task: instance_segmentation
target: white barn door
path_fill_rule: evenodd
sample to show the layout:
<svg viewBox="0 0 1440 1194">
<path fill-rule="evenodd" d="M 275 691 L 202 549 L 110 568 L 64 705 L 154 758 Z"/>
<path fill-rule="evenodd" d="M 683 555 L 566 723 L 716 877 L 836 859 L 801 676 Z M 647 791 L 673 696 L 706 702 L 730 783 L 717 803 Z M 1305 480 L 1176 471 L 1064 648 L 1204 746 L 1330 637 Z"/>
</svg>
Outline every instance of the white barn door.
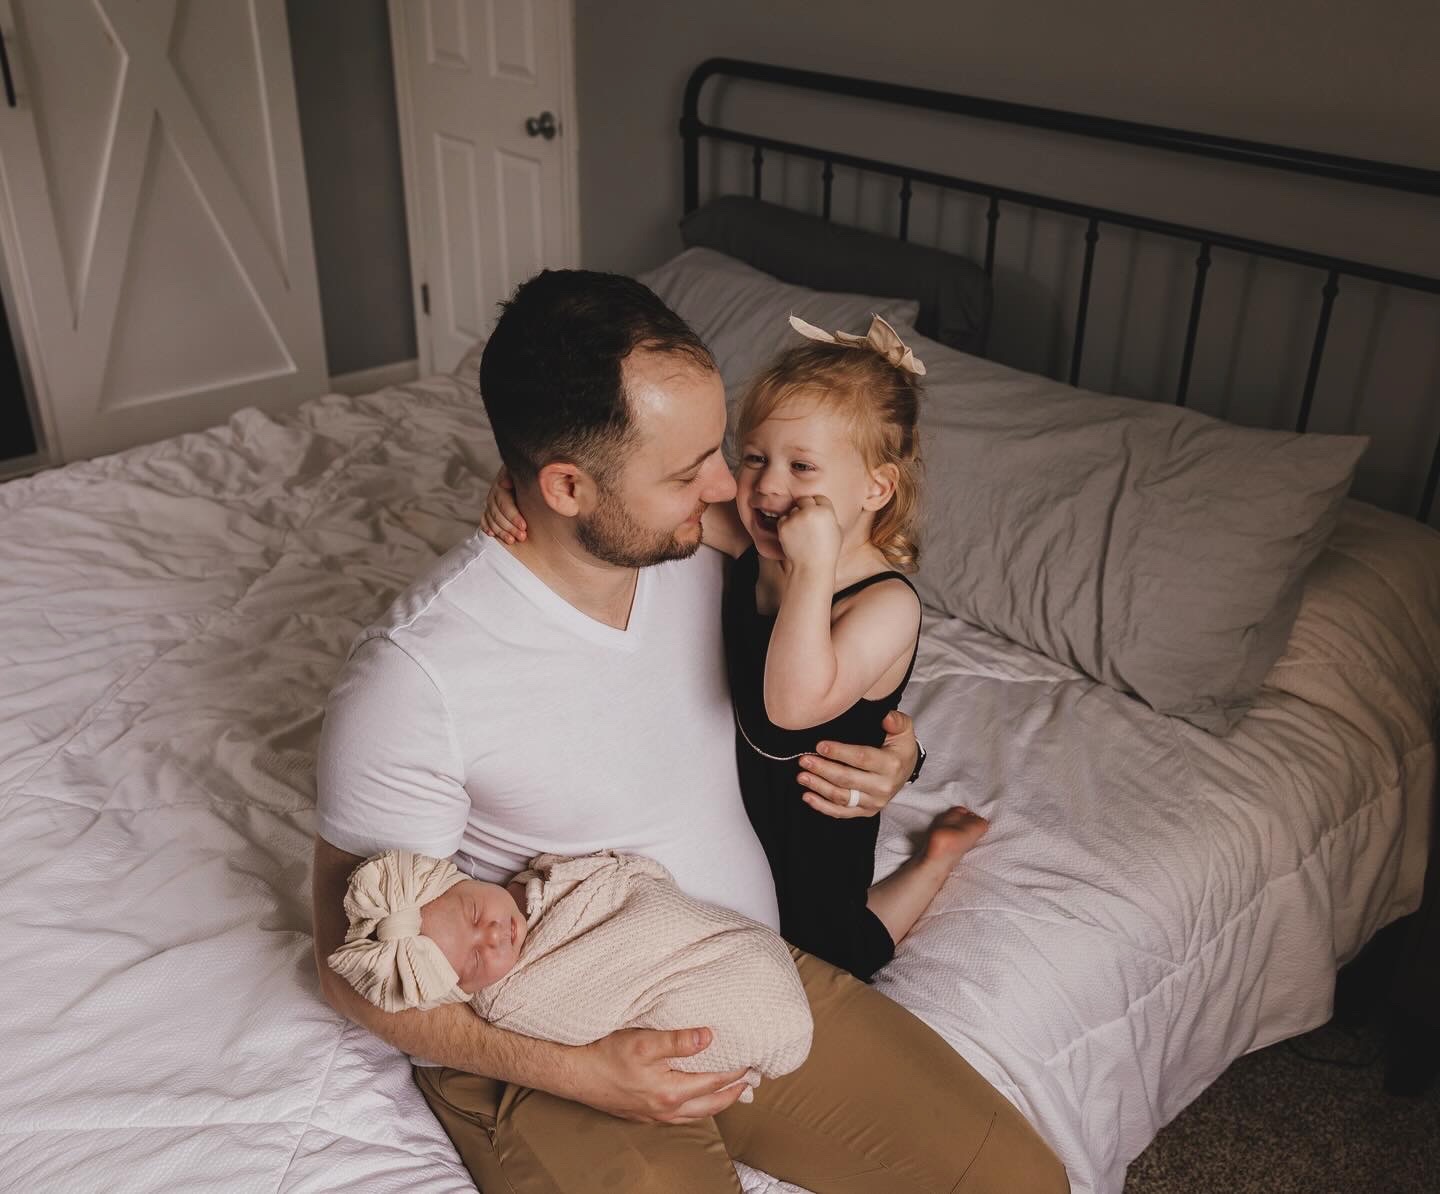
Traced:
<svg viewBox="0 0 1440 1194">
<path fill-rule="evenodd" d="M 7 211 L 6 245 L 28 299 L 25 329 L 34 352 L 42 417 L 52 457 L 67 461 L 217 423 L 244 404 L 283 409 L 326 388 L 324 348 L 284 0 L 0 0 L 19 103 L 0 114 L 0 209 Z"/>
<path fill-rule="evenodd" d="M 401 130 L 421 373 L 452 370 L 466 350 L 493 327 L 499 301 L 540 268 L 572 266 L 578 260 L 578 227 L 575 208 L 571 0 L 389 0 Z"/>
</svg>

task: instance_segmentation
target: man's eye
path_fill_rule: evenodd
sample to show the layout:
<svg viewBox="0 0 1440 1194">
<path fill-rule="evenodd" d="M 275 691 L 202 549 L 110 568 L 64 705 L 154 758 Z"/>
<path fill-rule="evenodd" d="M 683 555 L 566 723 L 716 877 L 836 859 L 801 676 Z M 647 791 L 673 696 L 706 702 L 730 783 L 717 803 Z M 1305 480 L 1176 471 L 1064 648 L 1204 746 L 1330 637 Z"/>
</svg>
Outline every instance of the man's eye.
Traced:
<svg viewBox="0 0 1440 1194">
<path fill-rule="evenodd" d="M 682 486 L 691 484 L 698 478 L 698 471 L 697 471 L 686 476 L 681 477 L 677 479 Z"/>
<path fill-rule="evenodd" d="M 814 471 L 814 466 L 808 463 L 796 461 L 792 463 L 792 468 L 797 471 Z"/>
</svg>

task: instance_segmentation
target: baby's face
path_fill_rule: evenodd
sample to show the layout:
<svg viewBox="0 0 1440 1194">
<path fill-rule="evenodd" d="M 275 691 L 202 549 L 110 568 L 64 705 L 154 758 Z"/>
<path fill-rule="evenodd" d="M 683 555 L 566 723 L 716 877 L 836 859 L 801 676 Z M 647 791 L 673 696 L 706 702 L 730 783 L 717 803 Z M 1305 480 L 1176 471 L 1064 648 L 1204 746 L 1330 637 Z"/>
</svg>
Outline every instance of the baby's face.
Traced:
<svg viewBox="0 0 1440 1194">
<path fill-rule="evenodd" d="M 421 932 L 436 942 L 459 977 L 459 986 L 469 995 L 497 981 L 511 970 L 517 959 L 527 933 L 526 919 L 510 889 L 468 878 L 421 907 Z"/>
</svg>

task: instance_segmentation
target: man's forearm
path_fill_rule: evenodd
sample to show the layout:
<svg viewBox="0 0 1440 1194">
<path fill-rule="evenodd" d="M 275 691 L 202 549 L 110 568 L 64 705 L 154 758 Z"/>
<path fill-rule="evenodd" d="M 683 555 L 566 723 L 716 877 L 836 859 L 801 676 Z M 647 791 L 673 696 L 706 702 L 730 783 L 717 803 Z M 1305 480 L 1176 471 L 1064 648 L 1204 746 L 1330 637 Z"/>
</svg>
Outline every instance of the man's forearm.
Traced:
<svg viewBox="0 0 1440 1194">
<path fill-rule="evenodd" d="M 486 1023 L 466 1004 L 450 1004 L 428 1011 L 382 1012 L 356 993 L 338 975 L 322 978 L 328 1002 L 347 1018 L 407 1054 L 457 1069 L 571 1098 L 576 1097 L 578 1069 L 573 1060 L 573 1048 L 515 1034 Z"/>
</svg>

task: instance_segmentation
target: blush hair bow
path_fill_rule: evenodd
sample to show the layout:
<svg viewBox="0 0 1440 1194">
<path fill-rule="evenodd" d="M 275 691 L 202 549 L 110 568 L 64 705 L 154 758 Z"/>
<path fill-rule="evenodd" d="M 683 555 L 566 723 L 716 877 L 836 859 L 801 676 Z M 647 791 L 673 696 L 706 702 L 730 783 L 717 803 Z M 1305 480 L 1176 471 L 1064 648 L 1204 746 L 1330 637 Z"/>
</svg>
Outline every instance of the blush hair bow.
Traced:
<svg viewBox="0 0 1440 1194">
<path fill-rule="evenodd" d="M 866 348 L 877 353 L 891 365 L 916 376 L 925 376 L 926 367 L 902 340 L 888 322 L 878 315 L 872 315 L 872 323 L 866 335 L 859 336 L 841 331 L 828 332 L 813 325 L 796 315 L 791 314 L 788 321 L 793 329 L 811 340 L 851 347 Z"/>
<path fill-rule="evenodd" d="M 349 921 L 345 944 L 328 956 L 327 963 L 366 999 L 388 1013 L 413 1008 L 424 1010 L 469 998 L 439 945 L 421 932 L 420 908 L 466 878 L 451 861 L 431 858 L 404 850 L 390 850 L 359 865 L 350 878 L 344 904 Z"/>
</svg>

